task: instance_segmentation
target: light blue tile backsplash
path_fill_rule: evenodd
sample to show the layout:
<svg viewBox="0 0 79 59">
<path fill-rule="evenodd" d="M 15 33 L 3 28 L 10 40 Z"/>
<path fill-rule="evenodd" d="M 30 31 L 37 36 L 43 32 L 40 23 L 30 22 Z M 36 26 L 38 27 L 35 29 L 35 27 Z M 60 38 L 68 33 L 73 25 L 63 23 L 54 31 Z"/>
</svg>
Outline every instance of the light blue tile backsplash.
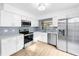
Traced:
<svg viewBox="0 0 79 59">
<path fill-rule="evenodd" d="M 46 29 L 42 29 L 39 27 L 31 27 L 29 30 L 33 32 L 39 31 L 44 32 L 57 32 L 57 28 L 52 27 L 48 29 L 44 30 Z"/>
<path fill-rule="evenodd" d="M 0 35 L 8 35 L 19 34 L 19 27 L 0 27 Z"/>
<path fill-rule="evenodd" d="M 22 30 L 26 29 L 26 31 L 33 32 L 39 31 L 46 32 L 51 32 L 49 31 L 54 32 L 56 31 L 56 28 L 50 28 L 46 30 L 39 29 L 41 28 L 39 27 L 0 27 L 0 35 L 12 35 L 19 34 L 19 30 L 24 31 Z"/>
<path fill-rule="evenodd" d="M 30 28 L 28 27 L 0 27 L 0 35 L 12 35 L 19 34 L 19 30 L 23 31 L 25 28 L 27 32 L 28 31 L 29 31 Z"/>
</svg>

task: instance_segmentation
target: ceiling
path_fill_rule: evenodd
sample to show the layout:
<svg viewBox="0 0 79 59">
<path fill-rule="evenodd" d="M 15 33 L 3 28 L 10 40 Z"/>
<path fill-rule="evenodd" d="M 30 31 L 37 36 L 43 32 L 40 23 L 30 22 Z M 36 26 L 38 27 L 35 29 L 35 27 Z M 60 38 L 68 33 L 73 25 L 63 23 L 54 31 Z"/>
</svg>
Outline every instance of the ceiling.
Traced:
<svg viewBox="0 0 79 59">
<path fill-rule="evenodd" d="M 47 6 L 45 11 L 39 11 L 34 3 L 8 3 L 11 5 L 18 8 L 33 14 L 36 16 L 39 16 L 44 15 L 49 13 L 63 10 L 70 9 L 76 7 L 78 7 L 79 5 L 79 3 L 49 3 Z"/>
</svg>

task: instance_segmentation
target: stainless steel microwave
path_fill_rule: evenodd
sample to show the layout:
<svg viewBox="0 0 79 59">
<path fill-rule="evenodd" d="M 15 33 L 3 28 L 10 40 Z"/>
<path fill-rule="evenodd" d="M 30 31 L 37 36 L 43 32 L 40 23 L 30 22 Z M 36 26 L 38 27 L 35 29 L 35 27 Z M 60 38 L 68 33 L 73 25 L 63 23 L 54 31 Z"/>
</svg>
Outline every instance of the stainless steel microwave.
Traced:
<svg viewBox="0 0 79 59">
<path fill-rule="evenodd" d="M 30 27 L 31 26 L 31 22 L 29 21 L 22 20 L 21 22 L 21 26 L 24 27 Z"/>
</svg>

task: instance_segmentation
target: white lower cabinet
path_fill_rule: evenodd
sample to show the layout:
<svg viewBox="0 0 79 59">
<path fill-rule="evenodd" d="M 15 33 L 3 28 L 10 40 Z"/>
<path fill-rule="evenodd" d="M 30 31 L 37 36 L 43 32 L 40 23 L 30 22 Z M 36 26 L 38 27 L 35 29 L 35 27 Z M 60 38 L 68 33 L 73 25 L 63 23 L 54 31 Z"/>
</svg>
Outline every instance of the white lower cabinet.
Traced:
<svg viewBox="0 0 79 59">
<path fill-rule="evenodd" d="M 1 44 L 0 42 L 1 47 L 0 45 L 1 49 L 0 47 L 1 53 L 0 51 L 1 56 L 8 56 L 13 54 L 18 51 L 22 49 L 24 45 L 23 42 L 24 44 L 24 40 L 23 35 L 20 35 L 18 36 L 11 37 L 9 38 L 2 39 L 0 40 Z"/>
<path fill-rule="evenodd" d="M 34 34 L 33 40 L 34 38 L 34 42 L 36 42 L 40 39 L 40 35 L 39 32 L 34 32 L 34 33 L 33 36 Z"/>
<path fill-rule="evenodd" d="M 1 55 L 5 56 L 13 54 L 15 51 L 16 53 L 16 38 L 9 38 L 1 40 Z"/>
<path fill-rule="evenodd" d="M 24 46 L 24 36 L 20 36 L 22 35 L 18 36 L 17 37 L 16 46 L 17 44 L 16 49 L 17 51 L 21 50 Z"/>
<path fill-rule="evenodd" d="M 41 40 L 42 42 L 46 42 L 47 44 L 47 33 L 41 33 Z"/>
<path fill-rule="evenodd" d="M 47 43 L 47 33 L 41 32 L 34 32 L 34 42 L 41 41 Z"/>
</svg>

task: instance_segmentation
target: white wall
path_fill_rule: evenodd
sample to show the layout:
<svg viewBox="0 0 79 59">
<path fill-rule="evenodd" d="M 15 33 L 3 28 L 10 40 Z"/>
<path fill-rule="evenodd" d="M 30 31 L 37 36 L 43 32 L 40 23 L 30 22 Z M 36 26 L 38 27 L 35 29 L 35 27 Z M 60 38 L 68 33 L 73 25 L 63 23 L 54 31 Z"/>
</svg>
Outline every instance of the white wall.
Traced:
<svg viewBox="0 0 79 59">
<path fill-rule="evenodd" d="M 74 8 L 65 10 L 59 11 L 52 13 L 47 14 L 39 17 L 38 19 L 41 19 L 53 17 L 61 18 L 70 17 L 74 17 L 79 16 L 79 7 Z"/>
</svg>

